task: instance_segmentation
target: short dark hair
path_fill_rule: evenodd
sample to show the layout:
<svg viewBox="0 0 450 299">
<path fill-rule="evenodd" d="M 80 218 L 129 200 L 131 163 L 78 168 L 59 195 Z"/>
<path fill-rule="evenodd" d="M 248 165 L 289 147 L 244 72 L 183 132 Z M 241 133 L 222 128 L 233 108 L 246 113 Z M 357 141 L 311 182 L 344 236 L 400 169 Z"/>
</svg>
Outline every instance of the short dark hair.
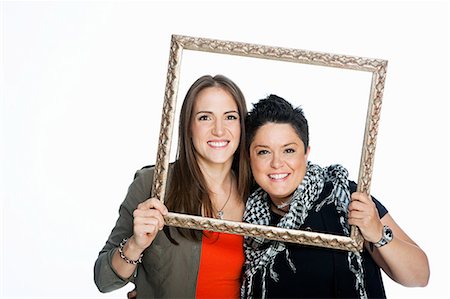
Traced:
<svg viewBox="0 0 450 299">
<path fill-rule="evenodd" d="M 276 95 L 272 94 L 267 97 L 258 101 L 247 115 L 245 122 L 246 130 L 246 139 L 247 149 L 249 149 L 258 129 L 268 123 L 290 124 L 295 130 L 301 140 L 304 143 L 305 151 L 306 152 L 309 145 L 309 129 L 307 120 L 304 115 L 303 110 L 299 107 L 295 108 L 286 100 Z"/>
</svg>

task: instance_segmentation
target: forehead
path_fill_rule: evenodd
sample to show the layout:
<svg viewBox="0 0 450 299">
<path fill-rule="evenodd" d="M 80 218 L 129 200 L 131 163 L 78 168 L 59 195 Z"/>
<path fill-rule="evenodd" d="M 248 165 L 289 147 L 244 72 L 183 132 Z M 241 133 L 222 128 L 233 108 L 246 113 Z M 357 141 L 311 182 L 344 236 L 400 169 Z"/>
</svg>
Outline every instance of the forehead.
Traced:
<svg viewBox="0 0 450 299">
<path fill-rule="evenodd" d="M 284 145 L 290 143 L 299 143 L 303 144 L 303 142 L 295 129 L 291 124 L 287 123 L 277 123 L 269 122 L 260 127 L 256 130 L 252 144 L 254 146 L 262 145 L 267 146 L 275 146 Z"/>
<path fill-rule="evenodd" d="M 209 111 L 213 111 L 223 109 L 230 109 L 237 110 L 237 105 L 235 100 L 231 93 L 222 87 L 208 87 L 199 92 L 194 102 L 194 111 L 204 110 Z"/>
</svg>

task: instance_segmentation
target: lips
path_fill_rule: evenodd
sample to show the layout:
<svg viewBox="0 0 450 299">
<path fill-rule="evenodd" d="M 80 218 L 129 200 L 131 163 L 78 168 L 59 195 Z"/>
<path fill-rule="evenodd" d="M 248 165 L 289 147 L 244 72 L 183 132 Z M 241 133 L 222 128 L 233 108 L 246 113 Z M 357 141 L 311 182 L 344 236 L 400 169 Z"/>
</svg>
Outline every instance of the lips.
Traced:
<svg viewBox="0 0 450 299">
<path fill-rule="evenodd" d="M 272 180 L 276 180 L 276 181 L 285 179 L 289 174 L 290 173 L 278 173 L 276 174 L 269 174 L 268 177 Z"/>
<path fill-rule="evenodd" d="M 222 148 L 226 147 L 229 143 L 229 141 L 222 140 L 220 141 L 209 141 L 207 142 L 209 146 L 210 146 L 214 148 Z"/>
</svg>

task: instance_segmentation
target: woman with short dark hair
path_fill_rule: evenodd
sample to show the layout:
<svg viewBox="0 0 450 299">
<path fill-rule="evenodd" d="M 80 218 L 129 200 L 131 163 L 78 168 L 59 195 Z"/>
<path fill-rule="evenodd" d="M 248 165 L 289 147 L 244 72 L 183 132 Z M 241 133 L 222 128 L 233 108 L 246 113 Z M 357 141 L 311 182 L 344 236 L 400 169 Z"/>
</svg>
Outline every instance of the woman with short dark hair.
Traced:
<svg viewBox="0 0 450 299">
<path fill-rule="evenodd" d="M 251 194 L 247 202 L 243 221 L 256 224 L 277 226 L 288 229 L 295 229 L 349 236 L 351 224 L 358 226 L 365 240 L 365 247 L 362 254 L 332 249 L 315 247 L 249 237 L 245 238 L 245 251 L 246 261 L 242 297 L 269 298 L 386 298 L 380 268 L 395 281 L 405 286 L 427 286 L 430 272 L 427 257 L 419 247 L 396 223 L 382 204 L 374 198 L 360 192 L 356 192 L 356 184 L 348 179 L 348 171 L 340 165 L 333 165 L 323 168 L 308 161 L 309 148 L 308 124 L 301 108 L 293 108 L 291 104 L 276 95 L 271 95 L 259 101 L 249 113 L 246 120 L 247 142 L 252 172 L 257 185 L 256 191 Z"/>
</svg>

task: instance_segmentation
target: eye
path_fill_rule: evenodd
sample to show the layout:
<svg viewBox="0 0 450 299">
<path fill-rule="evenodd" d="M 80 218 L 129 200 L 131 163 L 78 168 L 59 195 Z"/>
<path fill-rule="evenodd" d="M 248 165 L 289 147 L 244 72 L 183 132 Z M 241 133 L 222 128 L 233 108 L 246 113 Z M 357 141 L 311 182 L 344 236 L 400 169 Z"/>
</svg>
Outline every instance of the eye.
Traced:
<svg viewBox="0 0 450 299">
<path fill-rule="evenodd" d="M 296 152 L 295 149 L 291 148 L 289 148 L 285 149 L 285 152 L 288 153 L 295 153 Z"/>
<path fill-rule="evenodd" d="M 238 120 L 239 118 L 240 117 L 236 114 L 229 114 L 227 115 L 226 116 L 226 120 Z"/>
<path fill-rule="evenodd" d="M 229 113 L 225 115 L 225 119 L 228 120 L 235 120 L 239 119 L 239 114 L 235 113 Z"/>
<path fill-rule="evenodd" d="M 264 149 L 265 150 L 259 150 L 257 151 L 257 155 L 265 155 L 269 154 L 269 151 Z"/>
<path fill-rule="evenodd" d="M 206 115 L 207 114 L 203 115 L 201 115 L 197 118 L 199 119 L 197 120 L 204 121 L 212 119 L 208 116 L 210 115 Z"/>
</svg>

